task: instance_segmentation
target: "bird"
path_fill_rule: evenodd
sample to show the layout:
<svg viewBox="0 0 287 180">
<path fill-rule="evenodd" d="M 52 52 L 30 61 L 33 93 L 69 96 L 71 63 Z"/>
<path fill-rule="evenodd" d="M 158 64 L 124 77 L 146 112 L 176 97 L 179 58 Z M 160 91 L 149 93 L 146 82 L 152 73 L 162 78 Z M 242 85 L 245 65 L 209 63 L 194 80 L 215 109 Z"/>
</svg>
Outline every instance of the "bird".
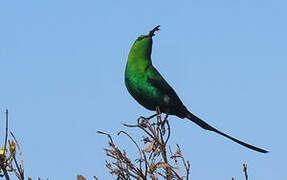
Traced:
<svg viewBox="0 0 287 180">
<path fill-rule="evenodd" d="M 241 145 L 258 152 L 264 153 L 268 153 L 268 151 L 252 145 L 248 144 L 222 132 L 215 128 L 210 125 L 198 117 L 190 112 L 185 106 L 175 91 L 168 83 L 154 66 L 153 66 L 151 58 L 152 51 L 153 37 L 155 34 L 155 32 L 160 30 L 160 25 L 159 25 L 150 30 L 147 35 L 140 35 L 135 41 L 132 46 L 128 55 L 125 71 L 125 84 L 128 91 L 131 95 L 138 103 L 144 107 L 149 110 L 154 111 L 161 110 L 159 111 L 168 115 L 174 115 L 182 119 L 186 118 L 193 122 L 202 128 L 206 130 L 212 131 L 221 135 Z"/>
</svg>

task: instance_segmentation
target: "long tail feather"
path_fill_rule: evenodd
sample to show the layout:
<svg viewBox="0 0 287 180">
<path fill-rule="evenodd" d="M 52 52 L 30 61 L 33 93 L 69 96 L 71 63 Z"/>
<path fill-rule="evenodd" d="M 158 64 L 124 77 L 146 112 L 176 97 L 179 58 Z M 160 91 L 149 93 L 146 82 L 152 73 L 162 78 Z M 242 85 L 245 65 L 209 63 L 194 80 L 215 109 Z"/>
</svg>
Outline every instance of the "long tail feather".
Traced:
<svg viewBox="0 0 287 180">
<path fill-rule="evenodd" d="M 230 136 L 216 129 L 205 122 L 191 113 L 189 112 L 186 113 L 186 118 L 187 118 L 198 125 L 204 129 L 212 131 L 217 133 L 239 144 L 256 151 L 263 153 L 267 153 L 269 152 L 265 150 L 254 146 L 241 141 Z"/>
</svg>

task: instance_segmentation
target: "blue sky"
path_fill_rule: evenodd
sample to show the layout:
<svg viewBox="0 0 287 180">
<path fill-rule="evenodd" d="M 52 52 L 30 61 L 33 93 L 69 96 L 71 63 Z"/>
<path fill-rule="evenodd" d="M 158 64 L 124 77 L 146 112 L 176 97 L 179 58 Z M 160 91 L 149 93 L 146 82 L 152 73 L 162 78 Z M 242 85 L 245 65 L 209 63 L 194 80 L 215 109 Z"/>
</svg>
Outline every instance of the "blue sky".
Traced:
<svg viewBox="0 0 287 180">
<path fill-rule="evenodd" d="M 112 179 L 105 167 L 105 158 L 103 148 L 107 146 L 107 139 L 95 133 L 98 129 L 115 135 L 117 131 L 125 129 L 120 122 L 134 123 L 140 115 L 147 116 L 153 114 L 139 105 L 128 93 L 125 87 L 123 78 L 128 52 L 134 40 L 141 34 L 145 34 L 156 25 L 161 24 L 161 31 L 157 32 L 154 41 L 152 59 L 154 64 L 178 94 L 187 107 L 195 114 L 221 130 L 235 137 L 271 151 L 269 154 L 262 154 L 249 150 L 214 133 L 205 131 L 189 121 L 171 115 L 172 137 L 170 142 L 175 149 L 175 143 L 180 144 L 186 159 L 191 161 L 191 179 L 243 179 L 242 163 L 247 163 L 250 179 L 268 180 L 273 179 L 286 179 L 287 144 L 286 140 L 287 64 L 286 34 L 287 2 L 282 0 L 263 1 L 229 0 L 157 1 L 65 1 L 33 1 L 1 1 L 0 6 L 0 74 L 1 80 L 0 101 L 1 118 L 0 127 L 4 126 L 4 112 L 7 107 L 10 113 L 9 125 L 19 141 L 23 151 L 26 176 L 54 179 L 75 179 L 77 173 L 90 178 L 95 175 L 102 179 Z M 136 150 L 132 143 L 127 143 L 127 138 L 121 137 L 114 140 L 124 148 Z M 138 132 L 133 130 L 133 136 L 140 136 Z"/>
</svg>

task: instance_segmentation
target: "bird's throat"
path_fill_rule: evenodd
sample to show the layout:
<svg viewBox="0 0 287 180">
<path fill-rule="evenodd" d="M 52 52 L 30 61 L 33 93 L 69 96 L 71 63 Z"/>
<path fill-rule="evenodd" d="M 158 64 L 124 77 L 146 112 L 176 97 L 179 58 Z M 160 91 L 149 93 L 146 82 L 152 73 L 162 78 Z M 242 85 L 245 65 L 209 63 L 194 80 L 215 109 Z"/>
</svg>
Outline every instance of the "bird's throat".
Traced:
<svg viewBox="0 0 287 180">
<path fill-rule="evenodd" d="M 150 37 L 151 38 L 147 38 L 139 42 L 137 41 L 136 40 L 132 47 L 129 54 L 128 59 L 129 62 L 127 63 L 137 63 L 137 61 L 149 61 L 151 62 L 152 44 L 152 38 Z"/>
</svg>

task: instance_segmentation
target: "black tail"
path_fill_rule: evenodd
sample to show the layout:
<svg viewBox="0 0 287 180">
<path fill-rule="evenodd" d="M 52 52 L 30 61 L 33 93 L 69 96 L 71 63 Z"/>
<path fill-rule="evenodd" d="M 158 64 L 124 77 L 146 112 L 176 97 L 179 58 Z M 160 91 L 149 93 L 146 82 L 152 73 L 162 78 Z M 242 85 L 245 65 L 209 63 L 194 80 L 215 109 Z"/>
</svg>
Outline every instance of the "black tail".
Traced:
<svg viewBox="0 0 287 180">
<path fill-rule="evenodd" d="M 263 153 L 267 153 L 269 152 L 265 150 L 254 146 L 243 142 L 228 135 L 216 129 L 208 124 L 191 113 L 187 111 L 186 116 L 186 118 L 190 119 L 190 120 L 198 125 L 204 129 L 212 131 L 217 133 L 228 138 L 229 139 L 230 139 L 235 142 L 244 146 L 253 150 Z"/>
</svg>

